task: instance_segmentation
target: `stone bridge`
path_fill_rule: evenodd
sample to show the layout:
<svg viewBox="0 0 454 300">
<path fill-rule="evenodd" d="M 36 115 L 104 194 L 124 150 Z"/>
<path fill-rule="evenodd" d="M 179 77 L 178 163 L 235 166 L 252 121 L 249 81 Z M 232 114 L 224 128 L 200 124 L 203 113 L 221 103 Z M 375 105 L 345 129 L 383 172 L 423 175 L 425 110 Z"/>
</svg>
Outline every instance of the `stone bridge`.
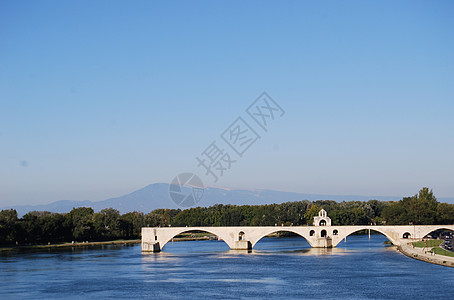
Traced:
<svg viewBox="0 0 454 300">
<path fill-rule="evenodd" d="M 327 215 L 326 211 L 322 209 L 318 216 L 314 217 L 314 226 L 264 226 L 256 227 L 252 226 L 230 227 L 161 227 L 156 228 L 142 227 L 142 251 L 147 252 L 158 252 L 174 237 L 184 232 L 199 231 L 207 232 L 216 235 L 218 239 L 222 239 L 232 250 L 247 250 L 252 249 L 259 240 L 268 235 L 278 232 L 291 232 L 301 236 L 307 240 L 311 247 L 318 248 L 330 248 L 335 247 L 344 239 L 349 235 L 362 230 L 375 231 L 380 233 L 386 236 L 393 245 L 400 246 L 413 240 L 419 240 L 434 231 L 441 229 L 454 230 L 454 225 L 411 225 L 389 226 L 364 225 L 354 226 L 331 226 L 331 220 Z"/>
<path fill-rule="evenodd" d="M 230 227 L 170 227 L 156 228 L 146 227 L 142 228 L 142 251 L 147 252 L 158 252 L 174 237 L 184 232 L 197 231 L 207 232 L 215 235 L 222 240 L 233 250 L 247 250 L 252 249 L 261 238 L 276 232 L 291 232 L 301 236 L 307 240 L 311 247 L 326 248 L 336 247 L 339 243 L 349 235 L 361 230 L 369 230 L 378 232 L 384 235 L 395 245 L 399 246 L 404 243 L 407 243 L 413 240 L 419 240 L 428 234 L 436 230 L 441 229 L 454 230 L 454 225 L 421 225 L 385 226 L 360 225 L 360 226 L 273 226 L 254 227 L 252 226 Z"/>
</svg>

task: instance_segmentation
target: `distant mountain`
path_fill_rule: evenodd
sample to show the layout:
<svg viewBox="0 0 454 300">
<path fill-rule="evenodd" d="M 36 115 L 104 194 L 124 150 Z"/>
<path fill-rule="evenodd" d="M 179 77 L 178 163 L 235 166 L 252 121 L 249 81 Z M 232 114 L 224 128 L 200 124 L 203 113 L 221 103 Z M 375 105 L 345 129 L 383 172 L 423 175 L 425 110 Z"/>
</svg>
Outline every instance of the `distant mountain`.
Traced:
<svg viewBox="0 0 454 300">
<path fill-rule="evenodd" d="M 12 208 L 16 209 L 20 217 L 30 211 L 48 211 L 61 213 L 68 212 L 75 207 L 91 207 L 96 211 L 111 207 L 119 210 L 122 214 L 134 211 L 140 211 L 147 213 L 158 208 L 179 208 L 171 199 L 169 195 L 169 189 L 170 185 L 165 183 L 155 183 L 133 192 L 122 196 L 94 202 L 92 201 L 76 201 L 64 200 L 42 205 L 25 205 L 1 208 L 6 209 Z M 291 201 L 310 200 L 361 201 L 365 201 L 373 199 L 384 201 L 400 200 L 403 197 L 397 196 L 393 197 L 389 196 L 376 196 L 342 195 L 308 194 L 287 192 L 271 190 L 259 190 L 227 189 L 212 187 L 207 187 L 204 191 L 203 197 L 197 204 L 197 206 L 211 206 L 215 204 L 255 205 L 264 204 L 281 203 Z M 444 202 L 454 203 L 454 198 L 440 198 L 439 201 Z"/>
</svg>

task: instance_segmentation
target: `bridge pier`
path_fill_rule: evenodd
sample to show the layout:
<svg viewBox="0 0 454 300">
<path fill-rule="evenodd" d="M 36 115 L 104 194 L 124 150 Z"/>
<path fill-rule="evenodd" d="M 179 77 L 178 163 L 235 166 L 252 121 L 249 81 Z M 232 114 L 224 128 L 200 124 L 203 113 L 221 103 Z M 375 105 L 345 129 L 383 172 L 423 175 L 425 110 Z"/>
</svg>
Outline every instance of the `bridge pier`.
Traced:
<svg viewBox="0 0 454 300">
<path fill-rule="evenodd" d="M 316 248 L 333 248 L 333 243 L 331 238 L 329 237 L 320 237 L 313 240 L 312 239 L 311 247 Z"/>
<path fill-rule="evenodd" d="M 240 241 L 235 241 L 233 247 L 230 249 L 235 250 L 250 250 L 252 249 L 252 245 L 250 241 L 242 240 L 238 240 Z"/>
<path fill-rule="evenodd" d="M 152 243 L 148 242 L 142 242 L 142 251 L 145 252 L 159 252 L 161 251 L 160 244 L 159 242 Z"/>
</svg>

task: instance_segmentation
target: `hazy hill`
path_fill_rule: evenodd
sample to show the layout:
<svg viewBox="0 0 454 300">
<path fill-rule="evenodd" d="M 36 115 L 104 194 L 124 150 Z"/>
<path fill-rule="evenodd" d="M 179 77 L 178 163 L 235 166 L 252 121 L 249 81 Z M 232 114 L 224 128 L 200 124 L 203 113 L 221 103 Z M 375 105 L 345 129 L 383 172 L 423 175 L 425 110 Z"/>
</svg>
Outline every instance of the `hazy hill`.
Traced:
<svg viewBox="0 0 454 300">
<path fill-rule="evenodd" d="M 158 208 L 180 208 L 170 199 L 169 192 L 169 184 L 163 183 L 155 183 L 133 192 L 122 196 L 94 202 L 92 201 L 78 201 L 62 200 L 43 205 L 26 205 L 7 207 L 1 209 L 15 208 L 20 216 L 32 210 L 57 212 L 61 213 L 68 212 L 74 207 L 86 206 L 91 207 L 96 211 L 111 207 L 117 209 L 122 213 L 134 211 L 141 211 L 146 213 Z M 207 187 L 204 192 L 203 198 L 196 204 L 199 206 L 210 206 L 216 204 L 225 204 L 248 205 L 279 203 L 290 201 L 310 200 L 361 201 L 366 201 L 372 199 L 385 201 L 396 200 L 401 200 L 401 196 L 392 197 L 376 196 L 344 195 L 334 195 L 312 194 L 297 193 L 269 190 L 255 190 L 227 189 Z M 438 201 L 454 203 L 454 198 L 442 198 Z"/>
</svg>

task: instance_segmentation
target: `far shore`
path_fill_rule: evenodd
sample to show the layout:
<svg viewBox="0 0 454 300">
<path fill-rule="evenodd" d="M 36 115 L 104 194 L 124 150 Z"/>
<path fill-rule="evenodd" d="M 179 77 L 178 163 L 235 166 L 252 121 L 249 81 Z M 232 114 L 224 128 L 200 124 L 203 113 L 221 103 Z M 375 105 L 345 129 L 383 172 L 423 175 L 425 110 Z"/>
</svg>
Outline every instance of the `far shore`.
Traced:
<svg viewBox="0 0 454 300">
<path fill-rule="evenodd" d="M 49 244 L 37 245 L 23 245 L 4 247 L 0 247 L 0 251 L 25 250 L 40 249 L 61 248 L 82 247 L 90 247 L 102 245 L 123 245 L 138 244 L 142 242 L 139 238 L 134 240 L 120 240 L 108 241 L 86 242 L 73 242 Z"/>
</svg>

